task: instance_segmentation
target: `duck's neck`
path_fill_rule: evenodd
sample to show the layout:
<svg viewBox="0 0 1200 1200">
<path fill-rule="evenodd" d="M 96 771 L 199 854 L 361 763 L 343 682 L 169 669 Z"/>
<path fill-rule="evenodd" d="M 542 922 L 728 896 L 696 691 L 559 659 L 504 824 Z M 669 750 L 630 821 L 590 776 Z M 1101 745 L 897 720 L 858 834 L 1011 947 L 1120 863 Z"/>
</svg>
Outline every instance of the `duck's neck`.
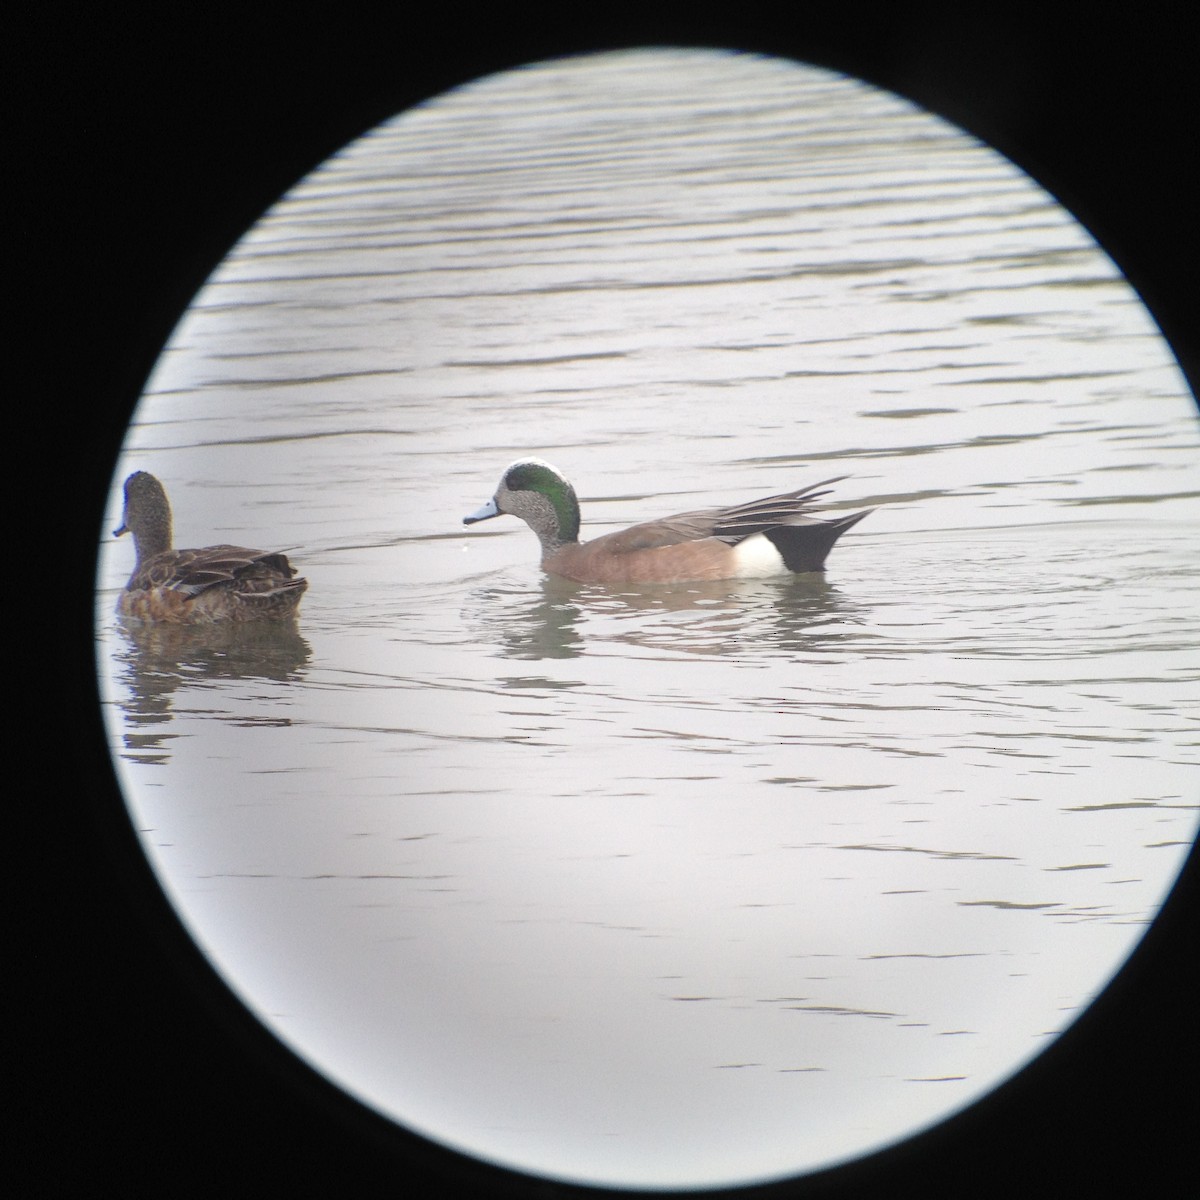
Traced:
<svg viewBox="0 0 1200 1200">
<path fill-rule="evenodd" d="M 137 562 L 139 566 L 154 556 L 172 548 L 173 537 L 171 516 L 169 510 L 164 512 L 158 511 L 146 514 L 131 531 L 133 537 Z"/>
<path fill-rule="evenodd" d="M 578 542 L 579 518 L 578 506 L 562 495 L 553 497 L 534 492 L 526 501 L 521 514 L 539 539 L 544 557 L 565 546 Z"/>
</svg>

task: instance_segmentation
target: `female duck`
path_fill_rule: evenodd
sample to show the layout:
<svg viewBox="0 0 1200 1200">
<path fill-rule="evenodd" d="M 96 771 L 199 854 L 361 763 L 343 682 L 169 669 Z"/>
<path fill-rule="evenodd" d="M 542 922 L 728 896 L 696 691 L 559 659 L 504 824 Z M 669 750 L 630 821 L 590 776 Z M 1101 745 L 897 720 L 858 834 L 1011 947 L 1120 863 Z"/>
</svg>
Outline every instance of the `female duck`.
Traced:
<svg viewBox="0 0 1200 1200">
<path fill-rule="evenodd" d="M 544 571 L 583 583 L 666 583 L 743 578 L 761 578 L 779 574 L 823 571 L 827 555 L 840 535 L 867 515 L 870 509 L 828 521 L 809 516 L 812 501 L 828 492 L 820 489 L 836 479 L 732 507 L 699 510 L 641 524 L 583 543 L 579 541 L 580 511 L 574 488 L 554 467 L 537 458 L 525 458 L 514 463 L 507 469 L 494 498 L 463 521 L 470 524 L 507 513 L 523 518 L 540 539 Z"/>
<path fill-rule="evenodd" d="M 133 572 L 117 603 L 118 614 L 140 621 L 180 624 L 287 620 L 294 618 L 308 581 L 297 577 L 284 553 L 270 553 L 229 545 L 218 545 L 200 549 L 172 549 L 172 515 L 166 492 L 157 478 L 141 470 L 130 475 L 124 483 L 124 518 L 114 536 L 132 532 L 137 561 Z"/>
</svg>

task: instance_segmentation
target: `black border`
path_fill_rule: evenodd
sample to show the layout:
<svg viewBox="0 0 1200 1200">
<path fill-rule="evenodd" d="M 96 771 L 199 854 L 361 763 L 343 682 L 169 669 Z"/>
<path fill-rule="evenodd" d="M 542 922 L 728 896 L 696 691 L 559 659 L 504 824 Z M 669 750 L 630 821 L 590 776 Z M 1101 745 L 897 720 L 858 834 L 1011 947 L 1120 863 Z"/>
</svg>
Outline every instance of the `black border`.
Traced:
<svg viewBox="0 0 1200 1200">
<path fill-rule="evenodd" d="M 7 75 L 19 119 L 9 187 L 19 205 L 13 240 L 22 260 L 9 325 L 17 390 L 9 440 L 18 483 L 9 522 L 30 539 L 10 573 L 10 643 L 17 647 L 18 745 L 33 769 L 16 767 L 8 803 L 19 866 L 13 920 L 22 943 L 11 975 L 20 985 L 8 1084 L 18 1125 L 9 1134 L 33 1196 L 442 1195 L 563 1197 L 596 1193 L 496 1172 L 407 1136 L 354 1105 L 283 1051 L 228 994 L 180 928 L 153 881 L 126 819 L 102 737 L 91 656 L 91 596 L 96 530 L 125 424 L 160 348 L 199 285 L 243 230 L 286 188 L 341 145 L 408 104 L 489 71 L 556 54 L 641 44 L 726 46 L 782 54 L 849 72 L 906 95 L 1000 148 L 1066 204 L 1111 254 L 1152 309 L 1196 389 L 1197 161 L 1196 55 L 1184 6 L 988 6 L 845 3 L 674 18 L 667 7 L 563 15 L 535 6 L 234 5 L 114 6 L 104 12 L 53 4 L 9 38 Z M 1185 1194 L 1192 1182 L 1191 1145 L 1196 1123 L 1197 871 L 1194 854 L 1180 886 L 1132 961 L 1074 1029 L 1004 1089 L 933 1133 L 848 1168 L 761 1190 L 762 1194 L 824 1197 L 963 1196 Z"/>
</svg>

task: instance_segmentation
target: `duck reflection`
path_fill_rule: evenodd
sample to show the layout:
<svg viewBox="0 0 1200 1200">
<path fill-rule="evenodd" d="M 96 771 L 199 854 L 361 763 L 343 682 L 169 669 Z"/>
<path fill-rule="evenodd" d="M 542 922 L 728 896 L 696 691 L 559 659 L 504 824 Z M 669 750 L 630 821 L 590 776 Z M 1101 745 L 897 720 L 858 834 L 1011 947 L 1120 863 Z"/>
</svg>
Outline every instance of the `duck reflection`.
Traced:
<svg viewBox="0 0 1200 1200">
<path fill-rule="evenodd" d="M 620 644 L 633 650 L 715 656 L 823 653 L 847 637 L 861 636 L 856 629 L 865 622 L 860 606 L 846 597 L 822 575 L 814 574 L 777 580 L 721 581 L 639 587 L 625 591 L 543 575 L 536 590 L 504 591 L 494 588 L 473 592 L 474 623 L 495 640 L 501 656 L 528 660 L 576 658 L 594 650 L 597 643 Z"/>
<path fill-rule="evenodd" d="M 165 762 L 168 758 L 176 692 L 219 680 L 256 679 L 290 682 L 301 678 L 312 654 L 309 645 L 293 625 L 264 623 L 201 626 L 117 624 L 120 639 L 114 642 L 115 680 L 125 688 L 125 699 L 119 703 L 125 717 L 124 743 L 129 757 L 140 762 Z M 289 724 L 288 717 L 277 717 L 278 724 Z"/>
<path fill-rule="evenodd" d="M 541 576 L 539 589 L 509 591 L 494 587 L 476 590 L 470 597 L 472 611 L 465 614 L 469 623 L 482 629 L 497 640 L 499 651 L 505 657 L 530 660 L 575 658 L 585 653 L 584 638 L 577 627 L 584 612 L 576 597 L 587 590 L 584 586 L 559 577 Z"/>
</svg>

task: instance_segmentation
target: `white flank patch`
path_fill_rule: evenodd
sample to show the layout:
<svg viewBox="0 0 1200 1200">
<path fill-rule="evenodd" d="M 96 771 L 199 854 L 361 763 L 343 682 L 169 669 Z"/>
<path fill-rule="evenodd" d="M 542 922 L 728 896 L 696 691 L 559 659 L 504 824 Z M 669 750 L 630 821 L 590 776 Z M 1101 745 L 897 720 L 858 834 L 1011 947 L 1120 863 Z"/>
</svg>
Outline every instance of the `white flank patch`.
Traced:
<svg viewBox="0 0 1200 1200">
<path fill-rule="evenodd" d="M 736 545 L 733 549 L 735 560 L 737 578 L 761 578 L 787 573 L 787 569 L 779 552 L 764 534 L 756 534 Z"/>
</svg>

